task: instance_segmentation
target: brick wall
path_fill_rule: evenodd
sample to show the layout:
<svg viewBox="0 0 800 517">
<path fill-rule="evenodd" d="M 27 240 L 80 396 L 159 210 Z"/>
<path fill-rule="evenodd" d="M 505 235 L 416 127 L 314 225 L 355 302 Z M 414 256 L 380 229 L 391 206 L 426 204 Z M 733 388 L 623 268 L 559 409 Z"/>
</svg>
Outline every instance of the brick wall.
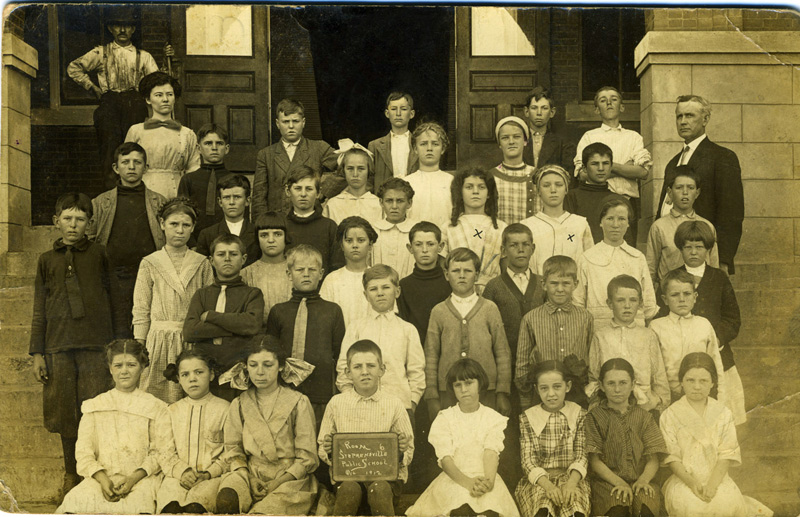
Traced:
<svg viewBox="0 0 800 517">
<path fill-rule="evenodd" d="M 687 30 L 706 31 L 725 31 L 734 30 L 757 31 L 777 31 L 796 30 L 800 29 L 800 15 L 796 12 L 785 10 L 716 9 L 652 9 L 646 15 L 647 30 L 670 31 L 683 31 Z"/>
<path fill-rule="evenodd" d="M 557 106 L 562 107 L 571 102 L 579 102 L 581 94 L 580 86 L 581 82 L 581 19 L 580 10 L 567 8 L 556 8 L 551 10 L 551 39 L 550 43 L 551 59 L 551 89 L 554 94 Z M 563 126 L 565 115 L 565 109 L 557 110 L 556 124 Z"/>
</svg>

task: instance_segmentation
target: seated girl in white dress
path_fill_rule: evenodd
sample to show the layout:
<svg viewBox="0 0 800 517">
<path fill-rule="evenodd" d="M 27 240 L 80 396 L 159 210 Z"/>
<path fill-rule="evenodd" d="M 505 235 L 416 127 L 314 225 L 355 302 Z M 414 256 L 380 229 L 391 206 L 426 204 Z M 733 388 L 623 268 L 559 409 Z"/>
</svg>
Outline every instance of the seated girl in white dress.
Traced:
<svg viewBox="0 0 800 517">
<path fill-rule="evenodd" d="M 311 404 L 306 396 L 279 383 L 279 377 L 287 378 L 285 370 L 293 367 L 285 361 L 287 356 L 274 336 L 255 335 L 246 353 L 246 369 L 251 387 L 231 403 L 224 429 L 225 457 L 230 463 L 230 472 L 222 480 L 217 498 L 216 513 L 244 513 L 274 515 L 307 515 L 316 497 L 318 486 L 316 478 L 312 474 L 318 465 L 315 416 Z"/>
<path fill-rule="evenodd" d="M 223 427 L 230 403 L 210 393 L 210 382 L 214 379 L 213 360 L 200 352 L 188 349 L 181 352 L 174 364 L 169 364 L 163 375 L 170 380 L 180 384 L 186 397 L 170 405 L 156 418 L 156 441 L 159 453 L 158 459 L 165 476 L 157 495 L 157 513 L 184 513 L 201 514 L 216 511 L 215 502 L 221 476 L 227 471 L 226 464 L 222 459 L 223 447 Z"/>
<path fill-rule="evenodd" d="M 430 429 L 429 440 L 435 449 L 439 464 L 443 471 L 431 484 L 406 513 L 409 517 L 437 515 L 454 515 L 519 516 L 518 511 L 513 499 L 502 479 L 497 473 L 499 455 L 503 449 L 503 440 L 508 418 L 481 404 L 479 400 L 481 392 L 488 387 L 488 378 L 482 366 L 473 359 L 465 358 L 454 363 L 447 375 L 447 387 L 456 397 L 458 404 L 439 412 Z"/>
<path fill-rule="evenodd" d="M 685 395 L 664 411 L 660 419 L 660 425 L 669 454 L 663 462 L 670 467 L 673 474 L 663 486 L 665 505 L 670 517 L 742 517 L 756 515 L 772 516 L 772 512 L 753 499 L 742 495 L 738 487 L 728 474 L 729 467 L 741 465 L 741 455 L 732 413 L 725 405 L 710 396 L 717 383 L 718 375 L 714 360 L 704 352 L 686 354 L 680 365 L 679 378 Z"/>
<path fill-rule="evenodd" d="M 156 493 L 161 481 L 161 471 L 158 463 L 155 442 L 155 419 L 166 406 L 164 402 L 137 388 L 142 370 L 150 363 L 145 346 L 134 340 L 119 339 L 107 344 L 106 351 L 109 368 L 115 385 L 113 389 L 83 403 L 76 447 L 77 472 L 85 479 L 68 493 L 55 513 L 106 514 L 151 514 L 155 512 Z"/>
</svg>

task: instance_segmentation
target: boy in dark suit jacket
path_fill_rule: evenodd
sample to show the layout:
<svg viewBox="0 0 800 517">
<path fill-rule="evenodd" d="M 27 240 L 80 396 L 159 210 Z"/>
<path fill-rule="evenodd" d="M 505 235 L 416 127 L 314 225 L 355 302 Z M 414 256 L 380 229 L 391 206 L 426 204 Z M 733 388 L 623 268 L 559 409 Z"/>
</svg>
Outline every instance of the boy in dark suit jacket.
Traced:
<svg viewBox="0 0 800 517">
<path fill-rule="evenodd" d="M 337 157 L 330 145 L 323 141 L 310 140 L 302 136 L 305 124 L 304 107 L 300 101 L 284 99 L 276 107 L 276 124 L 281 133 L 281 141 L 259 151 L 253 185 L 252 211 L 254 220 L 268 211 L 286 213 L 292 208 L 285 196 L 285 187 L 286 181 L 293 170 L 304 165 L 311 168 L 318 176 L 324 171 L 334 171 L 337 167 Z"/>
<path fill-rule="evenodd" d="M 710 141 L 705 132 L 705 128 L 710 118 L 710 104 L 704 98 L 694 95 L 686 95 L 678 98 L 676 110 L 676 123 L 678 132 L 685 143 L 683 151 L 671 159 L 665 169 L 665 177 L 658 205 L 661 215 L 668 213 L 670 206 L 665 207 L 666 190 L 676 172 L 678 165 L 689 165 L 698 176 L 703 188 L 694 205 L 696 213 L 710 221 L 717 231 L 717 244 L 719 253 L 720 269 L 730 274 L 735 273 L 734 260 L 742 234 L 742 223 L 744 216 L 744 200 L 740 166 L 737 155 L 732 151 Z"/>
<path fill-rule="evenodd" d="M 247 257 L 244 266 L 251 264 L 260 258 L 260 248 L 253 225 L 245 216 L 245 211 L 250 202 L 250 182 L 245 176 L 231 174 L 220 181 L 217 186 L 217 193 L 218 203 L 222 208 L 224 216 L 223 221 L 210 226 L 200 232 L 197 243 L 196 252 L 206 256 L 210 255 L 212 242 L 220 235 L 231 234 L 239 236 L 244 243 Z"/>
<path fill-rule="evenodd" d="M 384 113 L 385 117 L 390 121 L 391 127 L 390 133 L 369 143 L 368 148 L 375 158 L 375 172 L 372 191 L 376 193 L 384 182 L 393 177 L 403 178 L 407 175 L 416 171 L 419 166 L 417 154 L 411 144 L 411 134 L 409 130 L 409 122 L 415 115 L 413 98 L 409 93 L 394 91 L 388 96 Z"/>
<path fill-rule="evenodd" d="M 572 174 L 574 168 L 573 160 L 576 150 L 575 144 L 566 140 L 557 134 L 548 126 L 549 122 L 555 115 L 556 110 L 551 92 L 538 85 L 527 97 L 524 109 L 524 115 L 528 122 L 530 130 L 530 137 L 523 156 L 524 162 L 538 168 L 547 164 L 557 164 Z"/>
</svg>

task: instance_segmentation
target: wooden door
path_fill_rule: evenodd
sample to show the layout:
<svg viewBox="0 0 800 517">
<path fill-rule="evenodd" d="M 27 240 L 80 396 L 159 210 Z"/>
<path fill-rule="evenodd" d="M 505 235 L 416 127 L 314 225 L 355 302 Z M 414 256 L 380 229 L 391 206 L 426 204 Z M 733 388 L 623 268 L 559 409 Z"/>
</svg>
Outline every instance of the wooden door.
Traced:
<svg viewBox="0 0 800 517">
<path fill-rule="evenodd" d="M 522 113 L 527 93 L 537 85 L 549 87 L 549 10 L 544 8 L 456 7 L 456 34 L 457 56 L 456 89 L 457 162 L 459 168 L 474 166 L 492 167 L 501 162 L 502 155 L 495 141 L 494 129 L 497 122 L 507 116 L 516 115 L 524 118 Z"/>
<path fill-rule="evenodd" d="M 196 11 L 187 19 L 187 8 L 216 8 L 218 6 L 171 6 L 171 42 L 177 55 L 173 62 L 173 73 L 181 82 L 183 93 L 176 109 L 176 117 L 188 127 L 195 131 L 205 123 L 216 123 L 228 131 L 231 151 L 224 162 L 230 171 L 254 172 L 257 152 L 270 143 L 270 121 L 269 32 L 268 7 L 258 5 L 239 7 L 249 9 L 250 27 L 245 26 L 235 19 L 212 20 L 203 27 L 198 27 Z M 242 40 L 232 41 L 228 32 L 221 37 L 222 46 L 205 50 L 203 45 L 217 37 L 217 33 L 223 25 L 229 29 L 232 23 L 236 24 L 237 34 L 243 35 Z M 219 50 L 226 44 L 248 48 L 245 52 L 239 48 Z M 208 30 L 209 36 L 198 43 L 196 34 L 203 34 Z M 251 37 L 249 46 L 246 37 Z M 218 55 L 224 53 L 235 55 Z"/>
</svg>

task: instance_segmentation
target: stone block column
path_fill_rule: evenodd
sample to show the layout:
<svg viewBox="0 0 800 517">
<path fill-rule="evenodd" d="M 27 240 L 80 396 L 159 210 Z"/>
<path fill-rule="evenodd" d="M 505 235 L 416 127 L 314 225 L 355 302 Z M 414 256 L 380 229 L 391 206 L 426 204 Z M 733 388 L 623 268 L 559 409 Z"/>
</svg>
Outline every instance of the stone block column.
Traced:
<svg viewBox="0 0 800 517">
<path fill-rule="evenodd" d="M 665 165 L 681 150 L 682 142 L 676 131 L 674 110 L 677 96 L 685 94 L 700 94 L 712 104 L 712 115 L 706 131 L 711 140 L 736 152 L 741 163 L 745 200 L 745 217 L 742 240 L 736 258 L 737 264 L 792 263 L 800 256 L 800 114 L 800 33 L 793 31 L 655 31 L 647 33 L 635 50 L 635 63 L 641 83 L 641 127 L 645 144 L 653 156 L 653 177 L 643 188 L 643 210 L 646 226 L 651 224 L 663 181 Z"/>
<path fill-rule="evenodd" d="M 22 251 L 23 228 L 31 225 L 31 90 L 31 79 L 36 77 L 38 66 L 38 52 L 13 33 L 3 33 L 2 38 L 2 123 L 0 149 L 0 255 L 10 251 Z"/>
</svg>

